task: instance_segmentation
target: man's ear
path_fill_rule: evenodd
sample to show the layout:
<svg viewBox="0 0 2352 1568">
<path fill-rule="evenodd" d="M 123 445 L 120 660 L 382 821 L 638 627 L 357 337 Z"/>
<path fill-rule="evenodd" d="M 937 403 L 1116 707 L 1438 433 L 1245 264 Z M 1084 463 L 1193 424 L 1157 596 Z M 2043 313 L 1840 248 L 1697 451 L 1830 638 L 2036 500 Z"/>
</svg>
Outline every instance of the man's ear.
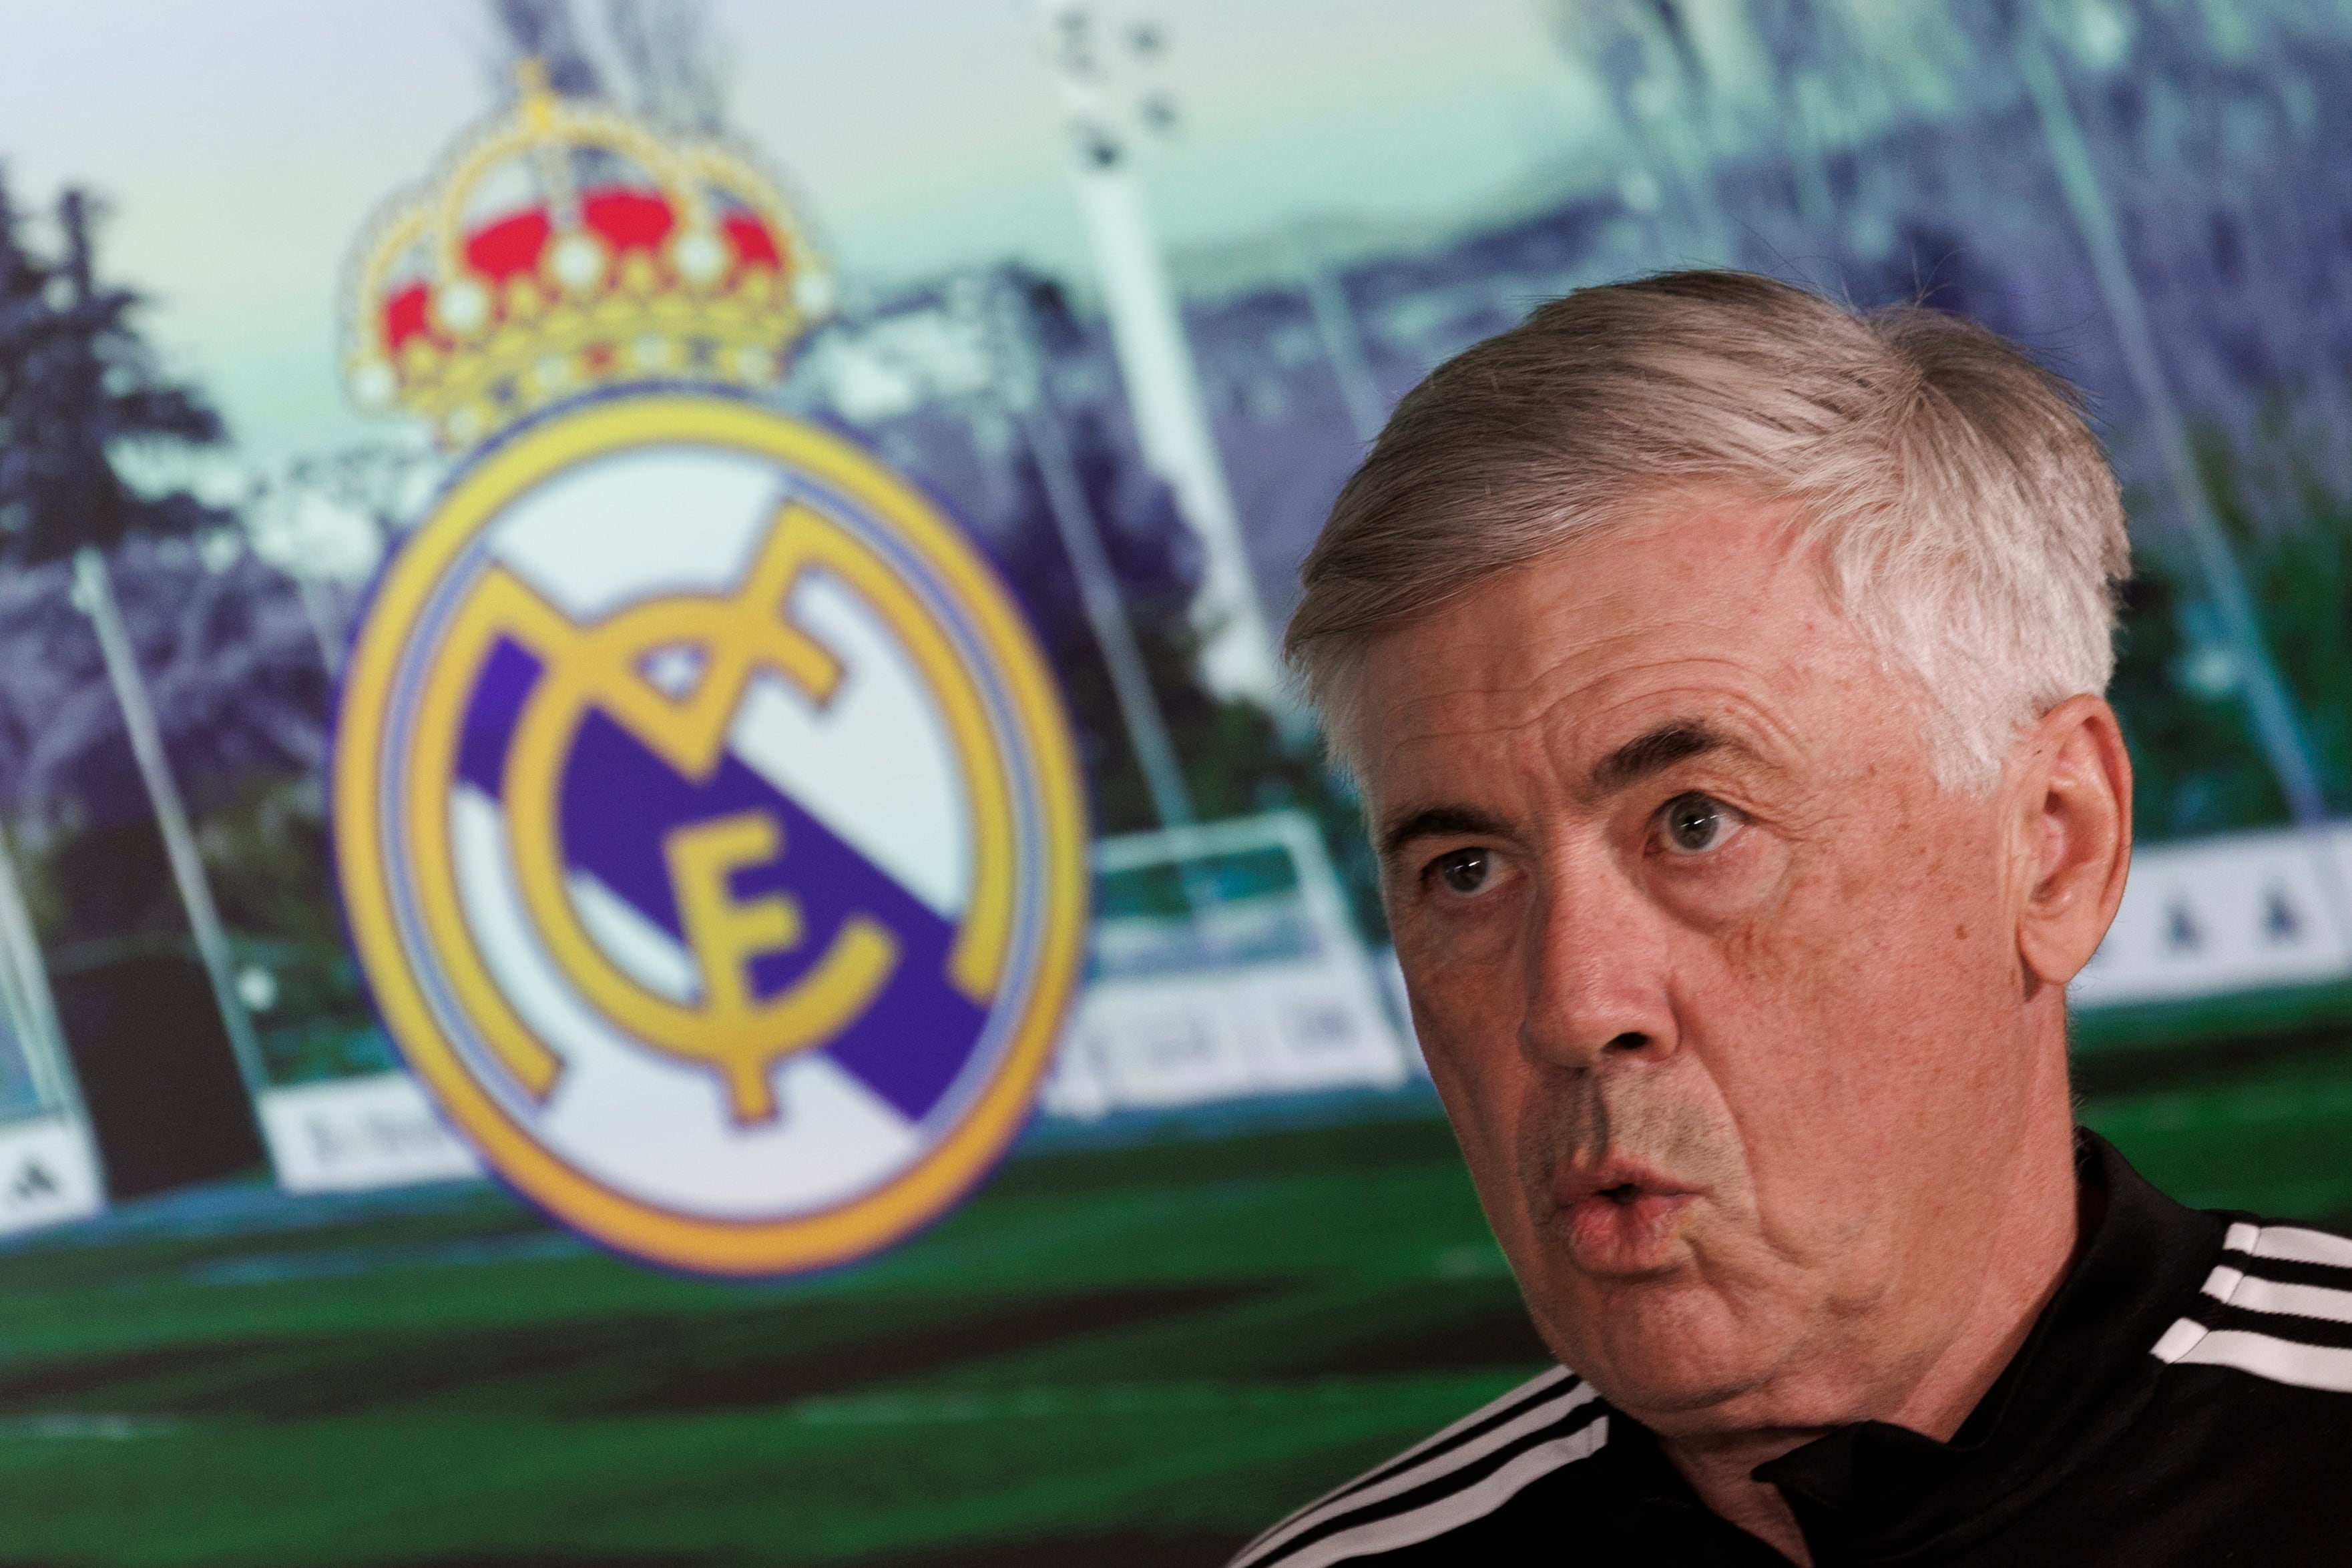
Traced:
<svg viewBox="0 0 2352 1568">
<path fill-rule="evenodd" d="M 2133 786 L 2130 762 L 2115 713 L 2101 697 L 2082 694 L 2057 706 L 2043 717 L 2021 754 L 2025 762 L 2018 821 L 2025 841 L 2020 845 L 2029 881 L 2019 918 L 2018 946 L 2028 975 L 2043 983 L 2063 986 L 2089 961 L 2110 925 L 2123 894 L 2130 855 Z"/>
</svg>

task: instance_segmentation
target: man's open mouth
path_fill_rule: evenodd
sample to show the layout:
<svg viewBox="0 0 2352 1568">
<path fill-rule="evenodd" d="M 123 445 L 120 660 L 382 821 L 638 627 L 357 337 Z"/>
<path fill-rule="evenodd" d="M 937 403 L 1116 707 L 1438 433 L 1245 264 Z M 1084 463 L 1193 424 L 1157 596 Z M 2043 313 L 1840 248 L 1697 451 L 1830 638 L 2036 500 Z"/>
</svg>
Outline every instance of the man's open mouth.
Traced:
<svg viewBox="0 0 2352 1568">
<path fill-rule="evenodd" d="M 1696 1193 L 1676 1179 L 1628 1160 L 1612 1157 L 1594 1166 L 1575 1166 L 1562 1169 L 1553 1181 L 1551 1228 L 1579 1268 L 1596 1273 L 1640 1273 L 1665 1263 L 1679 1216 L 1695 1201 Z"/>
</svg>

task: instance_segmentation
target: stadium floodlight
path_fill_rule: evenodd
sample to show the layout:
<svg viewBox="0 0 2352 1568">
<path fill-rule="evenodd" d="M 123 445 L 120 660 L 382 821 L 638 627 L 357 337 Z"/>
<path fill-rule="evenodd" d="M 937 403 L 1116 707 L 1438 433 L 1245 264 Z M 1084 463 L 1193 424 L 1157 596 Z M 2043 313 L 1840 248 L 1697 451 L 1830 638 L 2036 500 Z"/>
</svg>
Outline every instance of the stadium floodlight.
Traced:
<svg viewBox="0 0 2352 1568">
<path fill-rule="evenodd" d="M 1164 33 L 1145 19 L 1113 17 L 1105 7 L 1075 0 L 1039 0 L 1046 51 L 1065 112 L 1075 185 L 1140 446 L 1150 465 L 1174 491 L 1180 508 L 1204 547 L 1204 578 L 1194 603 L 1194 621 L 1203 633 L 1201 674 L 1221 695 L 1246 697 L 1278 714 L 1287 706 L 1231 488 L 1203 399 L 1197 369 L 1157 235 L 1132 166 L 1138 132 L 1165 131 L 1176 117 L 1171 99 L 1146 81 L 1164 47 Z"/>
</svg>

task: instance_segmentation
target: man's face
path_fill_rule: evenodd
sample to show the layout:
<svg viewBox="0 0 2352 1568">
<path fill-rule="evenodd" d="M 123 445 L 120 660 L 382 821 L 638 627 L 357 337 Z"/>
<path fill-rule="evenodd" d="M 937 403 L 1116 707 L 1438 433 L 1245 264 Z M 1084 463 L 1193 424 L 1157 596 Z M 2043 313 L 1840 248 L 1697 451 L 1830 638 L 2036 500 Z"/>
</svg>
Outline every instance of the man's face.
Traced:
<svg viewBox="0 0 2352 1568">
<path fill-rule="evenodd" d="M 1840 1420 L 1847 1390 L 1923 1365 L 1958 1333 L 1987 1269 L 1981 1206 L 2000 1202 L 2037 1065 L 2023 1015 L 2017 914 L 2032 875 L 2000 803 L 1939 788 L 1908 678 L 1891 673 L 1829 601 L 1812 563 L 1790 545 L 1785 512 L 1732 497 L 1689 496 L 1487 583 L 1374 643 L 1360 667 L 1362 770 L 1395 937 L 1423 1045 L 1492 1222 L 1543 1333 L 1563 1361 L 1661 1429 L 1699 1430 Z"/>
</svg>

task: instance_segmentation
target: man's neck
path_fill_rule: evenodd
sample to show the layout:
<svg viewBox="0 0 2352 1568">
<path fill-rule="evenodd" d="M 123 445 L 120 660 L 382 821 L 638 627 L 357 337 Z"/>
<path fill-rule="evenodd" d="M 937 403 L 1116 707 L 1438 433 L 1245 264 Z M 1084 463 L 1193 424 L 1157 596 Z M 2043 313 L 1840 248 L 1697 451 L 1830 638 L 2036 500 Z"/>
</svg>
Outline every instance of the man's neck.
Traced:
<svg viewBox="0 0 2352 1568">
<path fill-rule="evenodd" d="M 2040 1313 L 2068 1273 L 2087 1225 L 2084 1224 L 2074 1163 L 2070 1098 L 2059 1097 L 2064 1122 L 2055 1134 L 2044 1127 L 2029 1144 L 2004 1202 L 1993 1210 L 2000 1218 L 1977 1298 L 1957 1329 L 1915 1375 L 1889 1386 L 1856 1390 L 1840 1426 L 1871 1419 L 1906 1427 L 1941 1441 L 1951 1438 L 2021 1350 Z M 1778 1488 L 1753 1479 L 1754 1469 L 1836 1428 L 1826 1426 L 1762 1427 L 1659 1437 L 1660 1448 L 1712 1511 L 1763 1540 L 1794 1563 L 1810 1568 L 1811 1557 L 1795 1515 Z"/>
<path fill-rule="evenodd" d="M 1753 1479 L 1754 1469 L 1824 1434 L 1822 1429 L 1767 1429 L 1677 1438 L 1659 1437 L 1660 1448 L 1711 1511 L 1769 1544 L 1801 1568 L 1811 1568 L 1810 1551 L 1794 1512 L 1779 1489 Z"/>
</svg>

